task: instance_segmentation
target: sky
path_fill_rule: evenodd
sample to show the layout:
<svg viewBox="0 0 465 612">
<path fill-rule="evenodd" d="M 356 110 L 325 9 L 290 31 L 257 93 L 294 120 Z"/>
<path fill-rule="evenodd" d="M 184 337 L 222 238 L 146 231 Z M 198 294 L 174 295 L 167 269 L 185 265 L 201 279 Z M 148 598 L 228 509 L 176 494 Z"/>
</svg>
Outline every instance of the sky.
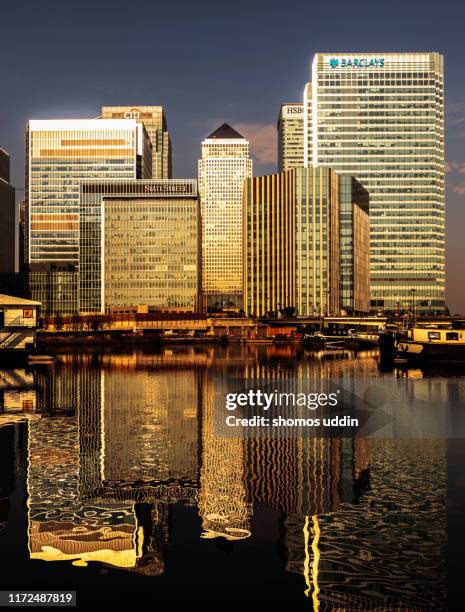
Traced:
<svg viewBox="0 0 465 612">
<path fill-rule="evenodd" d="M 225 120 L 250 140 L 255 163 L 254 174 L 270 173 L 276 169 L 277 147 L 276 119 L 282 102 L 301 101 L 304 84 L 310 79 L 310 63 L 315 52 L 344 53 L 358 52 L 439 51 L 445 56 L 446 143 L 446 208 L 447 302 L 452 313 L 465 313 L 465 35 L 465 1 L 443 0 L 440 4 L 431 0 L 406 0 L 375 3 L 371 1 L 261 0 L 204 0 L 74 1 L 1 0 L 0 9 L 0 145 L 11 154 L 13 183 L 19 188 L 24 186 L 24 127 L 28 119 L 98 117 L 102 105 L 164 105 L 173 147 L 173 169 L 175 177 L 196 177 L 201 140 Z"/>
</svg>

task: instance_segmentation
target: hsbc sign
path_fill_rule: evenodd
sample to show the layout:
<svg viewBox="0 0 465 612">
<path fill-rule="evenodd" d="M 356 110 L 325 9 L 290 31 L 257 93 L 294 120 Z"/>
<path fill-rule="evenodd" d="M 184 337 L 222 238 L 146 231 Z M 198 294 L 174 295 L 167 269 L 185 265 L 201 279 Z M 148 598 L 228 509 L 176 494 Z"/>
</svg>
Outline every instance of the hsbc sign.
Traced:
<svg viewBox="0 0 465 612">
<path fill-rule="evenodd" d="M 282 116 L 285 117 L 297 116 L 303 114 L 303 105 L 290 105 L 286 106 L 282 106 Z"/>
</svg>

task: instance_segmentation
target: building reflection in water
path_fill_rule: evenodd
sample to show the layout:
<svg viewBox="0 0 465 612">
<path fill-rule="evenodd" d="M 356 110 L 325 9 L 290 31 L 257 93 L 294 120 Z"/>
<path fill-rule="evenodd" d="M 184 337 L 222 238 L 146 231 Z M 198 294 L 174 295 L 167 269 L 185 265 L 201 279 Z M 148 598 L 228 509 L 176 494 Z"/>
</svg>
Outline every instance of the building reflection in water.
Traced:
<svg viewBox="0 0 465 612">
<path fill-rule="evenodd" d="M 0 425 L 15 422 L 17 416 L 19 417 L 23 414 L 33 414 L 36 410 L 36 394 L 34 378 L 33 374 L 22 368 L 7 370 L 0 370 Z"/>
<path fill-rule="evenodd" d="M 362 497 L 357 504 L 343 504 L 337 512 L 311 516 L 298 514 L 287 515 L 285 522 L 287 547 L 289 552 L 288 570 L 304 573 L 307 587 L 306 593 L 313 601 L 314 610 L 356 609 L 367 610 L 446 610 L 445 562 L 446 558 L 446 442 L 442 440 L 378 440 L 373 444 L 370 470 L 371 478 L 370 494 Z"/>
<path fill-rule="evenodd" d="M 93 560 L 153 574 L 163 573 L 163 546 L 168 540 L 168 504 L 178 501 L 195 502 L 198 477 L 198 432 L 197 415 L 199 399 L 198 374 L 195 369 L 176 370 L 176 384 L 170 378 L 170 372 L 157 368 L 159 359 L 151 359 L 150 363 L 135 363 L 131 357 L 115 357 L 110 361 L 82 354 L 79 358 L 63 358 L 62 363 L 39 379 L 40 405 L 44 411 L 51 411 L 50 417 L 29 423 L 29 504 L 31 557 L 47 560 L 71 559 L 77 565 Z M 57 404 L 49 400 L 56 395 L 60 399 Z"/>
<path fill-rule="evenodd" d="M 298 377 L 307 380 L 334 378 L 380 377 L 376 354 L 367 353 L 357 360 L 350 352 L 316 353 L 310 357 L 293 347 L 232 346 L 228 348 L 174 349 L 156 353 L 62 355 L 53 367 L 36 369 L 32 386 L 29 373 L 1 373 L 3 398 L 24 375 L 25 387 L 35 418 L 28 420 L 28 505 L 30 558 L 48 561 L 68 560 L 78 566 L 94 561 L 154 576 L 164 573 L 170 537 L 170 508 L 178 502 L 198 509 L 202 538 L 241 541 L 254 538 L 253 513 L 258 504 L 275 509 L 280 517 L 280 550 L 284 550 L 283 569 L 302 575 L 302 590 L 317 609 L 395 609 L 441 609 L 444 602 L 446 523 L 446 464 L 445 441 L 435 440 L 320 439 L 279 437 L 272 439 L 220 438 L 214 432 L 214 397 L 232 378 L 288 380 Z M 437 381 L 417 391 L 439 401 L 447 400 L 447 381 L 439 389 Z M 397 384 L 395 375 L 389 374 L 393 387 Z"/>
<path fill-rule="evenodd" d="M 227 380 L 221 377 L 212 378 L 205 375 L 202 417 L 202 462 L 200 482 L 199 507 L 203 530 L 202 537 L 210 539 L 218 537 L 223 537 L 229 540 L 240 540 L 250 537 L 250 521 L 252 513 L 252 506 L 247 497 L 245 474 L 245 441 L 239 437 L 235 438 L 218 437 L 215 433 L 215 395 L 219 388 L 227 392 Z"/>
</svg>

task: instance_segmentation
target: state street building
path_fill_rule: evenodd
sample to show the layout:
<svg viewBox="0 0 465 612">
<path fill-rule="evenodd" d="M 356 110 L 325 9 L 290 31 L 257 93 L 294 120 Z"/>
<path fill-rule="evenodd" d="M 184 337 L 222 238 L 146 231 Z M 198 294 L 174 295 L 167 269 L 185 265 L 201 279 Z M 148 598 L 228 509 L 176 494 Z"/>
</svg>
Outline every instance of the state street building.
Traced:
<svg viewBox="0 0 465 612">
<path fill-rule="evenodd" d="M 109 313 L 126 309 L 147 312 L 151 310 L 197 311 L 200 286 L 200 216 L 196 179 L 163 179 L 158 180 L 85 181 L 81 184 L 80 203 L 80 309 L 81 314 L 96 313 Z"/>
<path fill-rule="evenodd" d="M 442 54 L 431 52 L 415 53 L 317 53 L 312 64 L 312 82 L 305 87 L 304 98 L 305 112 L 304 129 L 305 165 L 330 167 L 338 173 L 354 176 L 370 193 L 371 256 L 371 309 L 391 310 L 415 306 L 416 311 L 429 313 L 445 311 L 444 143 L 444 79 Z"/>
<path fill-rule="evenodd" d="M 352 177 L 339 175 L 330 168 L 297 168 L 276 174 L 247 179 L 244 193 L 244 271 L 244 309 L 248 315 L 261 316 L 287 308 L 295 308 L 298 316 L 308 317 L 345 314 L 364 314 L 369 312 L 369 200 L 367 191 Z"/>
</svg>

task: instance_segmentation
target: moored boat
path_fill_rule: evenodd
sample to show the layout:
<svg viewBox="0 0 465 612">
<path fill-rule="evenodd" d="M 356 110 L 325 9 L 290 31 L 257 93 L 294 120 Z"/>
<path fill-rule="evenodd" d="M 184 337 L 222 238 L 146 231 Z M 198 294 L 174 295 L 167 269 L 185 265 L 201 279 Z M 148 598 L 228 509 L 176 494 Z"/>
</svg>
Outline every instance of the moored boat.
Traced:
<svg viewBox="0 0 465 612">
<path fill-rule="evenodd" d="M 327 336 L 320 332 L 316 332 L 313 334 L 305 334 L 303 338 L 303 343 L 304 347 L 315 350 L 328 349 L 340 349 L 344 348 L 344 342 L 345 338 L 340 336 Z"/>
<path fill-rule="evenodd" d="M 377 347 L 379 346 L 379 334 L 375 332 L 354 332 L 351 330 L 349 330 L 349 335 L 345 338 L 344 343 L 344 347 L 354 350 L 360 350 Z"/>
<path fill-rule="evenodd" d="M 396 357 L 399 359 L 405 359 L 409 362 L 435 362 L 448 363 L 461 362 L 465 363 L 465 330 L 459 329 L 453 329 L 452 326 L 443 327 L 437 326 L 415 326 L 408 330 L 406 337 L 398 341 L 396 347 Z"/>
</svg>

